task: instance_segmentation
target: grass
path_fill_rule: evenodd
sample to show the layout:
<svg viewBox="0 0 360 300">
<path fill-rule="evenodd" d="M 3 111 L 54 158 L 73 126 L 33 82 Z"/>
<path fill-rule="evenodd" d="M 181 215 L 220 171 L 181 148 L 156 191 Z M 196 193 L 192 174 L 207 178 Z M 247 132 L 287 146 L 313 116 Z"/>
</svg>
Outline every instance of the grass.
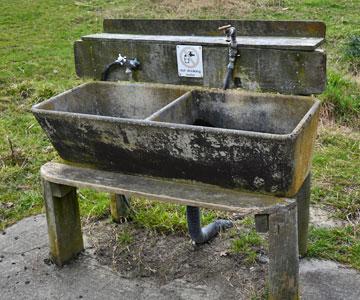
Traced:
<svg viewBox="0 0 360 300">
<path fill-rule="evenodd" d="M 228 235 L 233 238 L 231 241 L 230 249 L 230 253 L 234 255 L 239 255 L 246 264 L 250 265 L 255 263 L 258 256 L 259 249 L 267 246 L 263 237 L 255 231 L 255 225 L 254 218 L 250 217 L 246 217 L 237 224 L 235 228 L 228 231 Z M 240 234 L 237 232 L 241 231 Z"/>
<path fill-rule="evenodd" d="M 117 243 L 121 246 L 128 246 L 132 243 L 134 239 L 132 235 L 129 231 L 126 230 L 122 232 L 117 236 Z"/>
<path fill-rule="evenodd" d="M 156 232 L 166 234 L 177 232 L 186 233 L 187 231 L 185 207 L 168 203 L 155 202 L 144 199 L 134 198 L 136 199 L 131 199 L 131 204 L 133 212 L 132 219 L 133 224 L 138 227 L 145 228 L 156 231 Z M 209 224 L 217 217 L 216 213 L 210 210 L 202 210 L 201 221 L 203 225 Z"/>
<path fill-rule="evenodd" d="M 360 226 L 359 222 L 360 214 L 360 133 L 353 130 L 335 125 L 335 126 L 320 127 L 320 133 L 316 144 L 313 162 L 313 184 L 311 197 L 312 203 L 323 206 L 332 212 L 333 216 L 348 221 L 348 226 L 341 228 L 317 228 L 313 227 L 310 229 L 308 247 L 308 256 L 313 257 L 334 260 L 351 266 L 360 270 L 360 238 L 359 234 Z"/>
<path fill-rule="evenodd" d="M 324 104 L 323 117 L 336 123 L 330 126 L 326 124 L 320 132 L 313 163 L 313 185 L 312 196 L 313 202 L 331 209 L 337 217 L 350 221 L 351 227 L 332 229 L 312 229 L 310 237 L 310 255 L 337 260 L 359 268 L 359 240 L 356 222 L 359 216 L 360 201 L 359 192 L 360 183 L 359 132 L 359 107 L 360 99 L 359 76 L 354 69 L 357 65 L 358 38 L 360 34 L 360 14 L 355 13 L 360 4 L 360 0 L 306 0 L 302 1 L 286 0 L 231 1 L 219 0 L 188 0 L 185 8 L 170 0 L 107 1 L 103 0 L 56 1 L 52 0 L 40 0 L 34 1 L 15 0 L 0 2 L 0 194 L 0 230 L 22 218 L 43 211 L 39 175 L 39 169 L 42 164 L 58 157 L 45 135 L 29 111 L 31 105 L 85 81 L 76 77 L 73 64 L 73 42 L 83 35 L 101 31 L 103 17 L 188 18 L 235 18 L 283 20 L 288 19 L 317 19 L 327 22 L 327 40 L 325 47 L 328 54 L 328 83 L 326 91 L 320 97 Z M 160 233 L 186 232 L 184 208 L 173 205 L 147 201 L 143 199 L 133 199 L 133 207 L 136 212 L 133 221 L 134 226 L 145 227 Z M 98 218 L 108 215 L 108 195 L 80 189 L 79 196 L 82 216 L 86 218 Z M 254 258 L 254 248 L 259 241 L 252 230 L 234 241 L 231 247 L 233 252 L 249 253 L 249 259 Z M 207 223 L 216 217 L 215 212 L 205 212 L 202 222 Z M 130 237 L 118 237 L 120 243 L 127 243 Z"/>
<path fill-rule="evenodd" d="M 307 256 L 312 257 L 333 260 L 349 265 L 359 270 L 360 270 L 360 246 L 359 231 L 354 229 L 352 226 L 347 226 L 343 228 L 334 228 L 330 229 L 326 228 L 318 228 L 312 227 L 310 230 L 308 251 Z"/>
<path fill-rule="evenodd" d="M 349 67 L 350 72 L 354 74 L 359 76 L 360 74 L 360 35 L 354 35 L 349 38 L 345 48 L 345 60 L 347 60 Z"/>
<path fill-rule="evenodd" d="M 109 215 L 110 211 L 110 196 L 106 193 L 100 193 L 93 190 L 87 189 L 81 189 L 78 191 L 78 195 L 80 210 L 81 214 L 88 219 L 97 219 L 105 217 Z"/>
<path fill-rule="evenodd" d="M 312 199 L 313 203 L 330 206 L 336 216 L 345 220 L 359 218 L 360 205 L 360 134 L 349 130 L 341 129 L 334 127 L 329 128 L 321 128 L 320 135 L 317 141 L 313 163 L 313 178 Z"/>
<path fill-rule="evenodd" d="M 234 254 L 241 254 L 243 257 L 244 262 L 248 264 L 252 264 L 256 262 L 256 259 L 258 255 L 256 249 L 257 248 L 263 244 L 263 239 L 254 229 L 250 231 L 245 233 L 242 233 L 239 238 L 233 240 L 231 246 L 231 252 Z"/>
<path fill-rule="evenodd" d="M 339 123 L 359 129 L 360 127 L 360 85 L 354 81 L 348 80 L 336 72 L 330 71 L 328 74 L 328 78 L 327 87 L 324 93 L 320 97 L 323 102 L 323 113 L 329 119 L 335 120 Z"/>
</svg>

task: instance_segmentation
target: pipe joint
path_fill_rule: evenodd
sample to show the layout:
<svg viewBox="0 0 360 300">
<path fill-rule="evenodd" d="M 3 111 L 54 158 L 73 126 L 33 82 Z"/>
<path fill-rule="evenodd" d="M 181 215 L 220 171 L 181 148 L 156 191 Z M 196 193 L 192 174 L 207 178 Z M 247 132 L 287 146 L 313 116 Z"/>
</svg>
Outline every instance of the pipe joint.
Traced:
<svg viewBox="0 0 360 300">
<path fill-rule="evenodd" d="M 189 233 L 192 240 L 195 244 L 202 244 L 207 242 L 217 235 L 221 231 L 232 227 L 233 223 L 229 220 L 222 220 L 224 219 L 217 220 L 212 223 L 207 225 L 202 228 L 201 225 L 201 217 L 200 208 L 191 206 L 186 206 L 186 213 Z"/>
</svg>

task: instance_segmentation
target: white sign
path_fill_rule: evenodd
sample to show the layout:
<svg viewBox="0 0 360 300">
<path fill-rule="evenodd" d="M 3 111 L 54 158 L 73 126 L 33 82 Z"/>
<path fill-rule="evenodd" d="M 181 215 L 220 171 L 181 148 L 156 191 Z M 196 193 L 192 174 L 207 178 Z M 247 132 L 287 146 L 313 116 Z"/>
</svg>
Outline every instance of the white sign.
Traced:
<svg viewBox="0 0 360 300">
<path fill-rule="evenodd" d="M 192 77 L 203 78 L 203 69 L 202 50 L 202 46 L 186 45 L 177 45 L 177 55 L 178 75 L 181 77 Z"/>
</svg>

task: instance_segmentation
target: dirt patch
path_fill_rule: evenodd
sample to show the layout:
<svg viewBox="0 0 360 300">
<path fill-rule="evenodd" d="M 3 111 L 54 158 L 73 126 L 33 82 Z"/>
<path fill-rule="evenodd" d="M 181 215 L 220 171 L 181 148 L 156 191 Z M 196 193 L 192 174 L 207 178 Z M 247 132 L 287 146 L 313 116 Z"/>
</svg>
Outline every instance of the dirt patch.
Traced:
<svg viewBox="0 0 360 300">
<path fill-rule="evenodd" d="M 333 227 L 342 227 L 346 225 L 347 223 L 346 221 L 332 217 L 330 212 L 320 207 L 316 206 L 311 206 L 310 209 L 310 223 L 315 226 L 318 227 L 332 228 Z"/>
<path fill-rule="evenodd" d="M 124 277 L 129 278 L 147 277 L 160 287 L 166 284 L 179 281 L 190 282 L 196 285 L 207 286 L 217 290 L 220 299 L 249 299 L 264 292 L 265 276 L 268 264 L 255 263 L 251 265 L 245 264 L 242 254 L 232 254 L 228 252 L 234 231 L 230 234 L 224 233 L 217 237 L 209 243 L 201 246 L 194 246 L 187 235 L 178 233 L 163 235 L 144 229 L 138 229 L 130 224 L 114 224 L 106 220 L 86 225 L 84 231 L 88 237 L 88 242 L 91 252 L 101 264 L 110 266 Z M 123 238 L 125 232 L 130 238 Z"/>
</svg>

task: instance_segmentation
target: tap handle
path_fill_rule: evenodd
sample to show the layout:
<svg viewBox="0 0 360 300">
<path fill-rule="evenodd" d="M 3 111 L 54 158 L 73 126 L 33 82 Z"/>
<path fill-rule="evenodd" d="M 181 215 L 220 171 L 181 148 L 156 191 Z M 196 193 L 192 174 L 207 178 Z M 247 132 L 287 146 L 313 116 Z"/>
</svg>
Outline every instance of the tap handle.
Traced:
<svg viewBox="0 0 360 300">
<path fill-rule="evenodd" d="M 230 23 L 229 25 L 225 25 L 218 28 L 218 30 L 219 30 L 223 31 L 226 36 L 226 40 L 227 42 L 231 42 L 231 40 L 235 38 L 235 29 Z"/>
<path fill-rule="evenodd" d="M 127 58 L 126 56 L 122 56 L 119 52 L 118 59 L 117 57 L 116 62 L 121 63 L 119 64 L 124 65 L 126 63 L 127 59 Z"/>
<path fill-rule="evenodd" d="M 224 31 L 225 34 L 227 32 L 225 31 L 233 26 L 230 24 L 228 25 L 226 25 L 219 27 L 218 28 L 219 31 Z"/>
</svg>

